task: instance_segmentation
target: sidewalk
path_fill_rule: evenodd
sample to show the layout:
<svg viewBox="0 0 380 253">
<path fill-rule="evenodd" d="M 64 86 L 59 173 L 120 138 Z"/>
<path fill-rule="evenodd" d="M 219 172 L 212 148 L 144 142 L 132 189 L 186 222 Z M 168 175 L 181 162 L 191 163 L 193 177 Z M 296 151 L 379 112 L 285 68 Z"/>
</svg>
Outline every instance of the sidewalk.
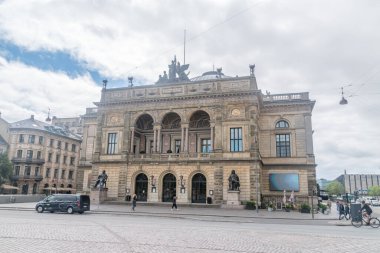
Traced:
<svg viewBox="0 0 380 253">
<path fill-rule="evenodd" d="M 286 212 L 282 210 L 269 212 L 263 209 L 259 209 L 259 213 L 255 210 L 236 209 L 218 208 L 210 208 L 179 206 L 179 210 L 171 210 L 171 205 L 165 206 L 150 206 L 140 205 L 137 203 L 136 211 L 134 213 L 131 209 L 131 204 L 126 202 L 123 204 L 115 204 L 105 203 L 98 205 L 91 205 L 91 209 L 90 213 L 103 213 L 126 214 L 131 214 L 131 213 L 143 215 L 161 216 L 172 215 L 174 214 L 180 216 L 211 216 L 229 218 L 249 218 L 272 219 L 306 220 L 312 220 L 312 214 L 306 214 L 295 211 Z M 34 211 L 35 205 L 37 203 L 8 203 L 6 204 L 0 204 L 0 210 L 17 210 Z M 338 220 L 333 208 L 333 212 L 327 215 L 318 213 L 313 215 L 315 220 Z"/>
</svg>

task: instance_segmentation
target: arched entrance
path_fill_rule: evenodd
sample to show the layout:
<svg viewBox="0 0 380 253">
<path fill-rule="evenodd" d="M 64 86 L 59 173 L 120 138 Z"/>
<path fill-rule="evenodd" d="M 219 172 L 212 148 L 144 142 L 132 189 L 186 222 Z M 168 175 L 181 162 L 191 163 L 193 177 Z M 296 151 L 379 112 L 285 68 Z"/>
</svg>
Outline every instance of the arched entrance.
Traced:
<svg viewBox="0 0 380 253">
<path fill-rule="evenodd" d="M 162 197 L 162 201 L 165 202 L 172 202 L 173 198 L 176 194 L 176 178 L 173 174 L 169 173 L 164 176 L 163 180 Z"/>
<path fill-rule="evenodd" d="M 206 203 L 206 184 L 207 186 L 206 178 L 203 174 L 199 173 L 198 173 L 194 175 L 192 179 L 192 203 Z"/>
<path fill-rule="evenodd" d="M 148 183 L 148 178 L 145 174 L 141 173 L 136 177 L 135 186 L 135 193 L 137 196 L 137 201 L 147 201 Z"/>
</svg>

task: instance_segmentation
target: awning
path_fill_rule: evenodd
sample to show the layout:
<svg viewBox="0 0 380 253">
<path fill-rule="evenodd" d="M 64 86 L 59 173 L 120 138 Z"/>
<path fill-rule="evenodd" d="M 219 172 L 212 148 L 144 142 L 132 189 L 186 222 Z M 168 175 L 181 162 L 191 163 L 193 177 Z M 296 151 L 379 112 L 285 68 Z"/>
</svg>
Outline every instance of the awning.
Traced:
<svg viewBox="0 0 380 253">
<path fill-rule="evenodd" d="M 5 184 L 1 185 L 0 188 L 2 188 L 8 190 L 16 190 L 20 189 L 17 187 Z"/>
</svg>

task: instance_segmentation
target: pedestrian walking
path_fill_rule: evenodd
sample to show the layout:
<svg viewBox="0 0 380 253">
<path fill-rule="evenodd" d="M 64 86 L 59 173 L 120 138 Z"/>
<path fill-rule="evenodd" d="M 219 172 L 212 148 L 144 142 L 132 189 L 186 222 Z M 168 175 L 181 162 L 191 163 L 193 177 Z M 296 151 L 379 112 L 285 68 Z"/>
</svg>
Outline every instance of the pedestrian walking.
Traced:
<svg viewBox="0 0 380 253">
<path fill-rule="evenodd" d="M 136 204 L 137 200 L 137 196 L 135 193 L 132 198 L 132 211 L 135 211 Z"/>
<path fill-rule="evenodd" d="M 176 202 L 177 199 L 176 196 L 173 196 L 173 202 L 171 210 L 173 210 L 174 207 L 176 211 L 177 210 L 178 210 Z"/>
</svg>

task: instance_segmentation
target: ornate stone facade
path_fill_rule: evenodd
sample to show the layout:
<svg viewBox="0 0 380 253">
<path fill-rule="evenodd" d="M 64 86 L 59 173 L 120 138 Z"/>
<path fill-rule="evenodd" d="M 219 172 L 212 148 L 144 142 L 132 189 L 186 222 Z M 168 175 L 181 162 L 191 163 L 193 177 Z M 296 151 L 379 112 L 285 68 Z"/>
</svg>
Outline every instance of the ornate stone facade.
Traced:
<svg viewBox="0 0 380 253">
<path fill-rule="evenodd" d="M 290 187 L 296 188 L 296 195 L 300 198 L 308 198 L 315 183 L 315 164 L 312 139 L 311 114 L 315 102 L 310 100 L 307 93 L 272 95 L 263 95 L 257 86 L 255 75 L 252 70 L 250 76 L 242 77 L 226 77 L 220 71 L 189 80 L 183 80 L 173 83 L 163 82 L 152 85 L 111 89 L 103 88 L 100 102 L 96 103 L 96 112 L 83 117 L 84 131 L 82 151 L 78 179 L 82 177 L 84 190 L 94 183 L 98 175 L 104 170 L 108 173 L 108 199 L 121 200 L 127 195 L 137 194 L 138 200 L 152 202 L 170 202 L 175 194 L 179 203 L 206 203 L 208 196 L 215 203 L 226 203 L 230 174 L 233 169 L 240 178 L 240 201 L 244 201 L 271 198 L 282 198 L 283 190 L 273 189 L 272 175 L 279 174 L 294 175 L 297 180 Z M 84 160 L 91 161 L 93 166 L 85 165 Z M 289 187 L 280 182 L 279 187 Z M 91 182 L 87 178 L 92 175 Z"/>
</svg>

